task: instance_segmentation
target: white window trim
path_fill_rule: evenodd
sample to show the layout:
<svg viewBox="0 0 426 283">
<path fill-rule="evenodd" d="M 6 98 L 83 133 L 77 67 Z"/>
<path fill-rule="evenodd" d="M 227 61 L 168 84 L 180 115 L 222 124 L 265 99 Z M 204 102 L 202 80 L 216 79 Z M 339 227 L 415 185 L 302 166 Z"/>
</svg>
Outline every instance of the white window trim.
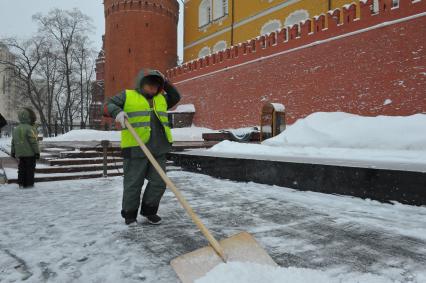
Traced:
<svg viewBox="0 0 426 283">
<path fill-rule="evenodd" d="M 198 8 L 198 25 L 199 29 L 203 29 L 211 24 L 213 16 L 212 1 L 213 0 L 202 0 Z M 208 19 L 205 22 L 201 23 L 201 14 L 202 12 L 205 13 L 204 9 L 207 9 L 205 8 L 209 9 L 208 15 Z"/>
<path fill-rule="evenodd" d="M 228 16 L 229 10 L 229 1 L 227 0 L 212 0 L 213 2 L 212 16 L 213 22 L 222 20 L 224 18 L 227 16 Z M 222 9 L 222 13 L 220 16 L 216 17 L 215 14 L 216 14 L 215 12 L 216 2 L 219 2 Z"/>
<path fill-rule="evenodd" d="M 377 14 L 379 11 L 379 1 L 377 0 L 373 0 L 372 6 L 371 7 L 371 11 L 375 14 Z"/>
</svg>

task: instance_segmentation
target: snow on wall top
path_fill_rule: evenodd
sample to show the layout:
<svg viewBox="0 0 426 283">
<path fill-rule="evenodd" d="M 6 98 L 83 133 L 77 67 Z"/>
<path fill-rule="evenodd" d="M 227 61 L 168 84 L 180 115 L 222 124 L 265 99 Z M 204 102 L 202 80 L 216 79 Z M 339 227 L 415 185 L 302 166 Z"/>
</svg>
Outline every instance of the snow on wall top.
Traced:
<svg viewBox="0 0 426 283">
<path fill-rule="evenodd" d="M 182 105 L 178 105 L 176 109 L 172 111 L 167 111 L 170 113 L 196 113 L 194 104 L 184 104 Z"/>
</svg>

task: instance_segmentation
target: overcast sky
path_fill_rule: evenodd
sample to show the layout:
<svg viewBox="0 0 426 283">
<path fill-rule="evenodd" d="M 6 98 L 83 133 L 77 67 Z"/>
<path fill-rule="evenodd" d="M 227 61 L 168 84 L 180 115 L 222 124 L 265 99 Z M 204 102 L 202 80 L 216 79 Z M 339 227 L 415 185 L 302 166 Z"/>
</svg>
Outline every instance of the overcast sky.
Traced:
<svg viewBox="0 0 426 283">
<path fill-rule="evenodd" d="M 101 38 L 104 33 L 104 27 L 103 0 L 0 0 L 0 38 L 15 36 L 22 38 L 28 37 L 37 30 L 37 27 L 32 20 L 32 15 L 39 12 L 46 14 L 49 10 L 54 8 L 69 9 L 76 7 L 80 9 L 85 14 L 89 16 L 93 19 L 93 24 L 95 27 L 95 32 L 91 37 L 96 49 L 101 49 Z M 182 53 L 182 44 L 180 40 L 178 44 L 180 57 Z M 180 34 L 182 34 L 182 19 L 180 21 Z"/>
</svg>

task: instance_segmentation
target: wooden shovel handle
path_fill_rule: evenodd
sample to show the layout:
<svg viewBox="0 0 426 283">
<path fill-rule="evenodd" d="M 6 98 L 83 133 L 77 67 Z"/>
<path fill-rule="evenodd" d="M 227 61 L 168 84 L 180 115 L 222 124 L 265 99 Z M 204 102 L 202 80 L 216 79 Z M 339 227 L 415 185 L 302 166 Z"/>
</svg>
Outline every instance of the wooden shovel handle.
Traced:
<svg viewBox="0 0 426 283">
<path fill-rule="evenodd" d="M 225 253 L 223 249 L 218 242 L 202 222 L 200 218 L 196 215 L 186 200 L 183 196 L 178 189 L 167 175 L 146 146 L 142 141 L 136 132 L 126 118 L 125 123 L 127 128 L 131 133 L 136 140 L 140 147 L 156 170 L 166 184 L 169 189 L 171 189 L 181 204 L 192 219 L 199 229 L 209 242 L 210 244 L 223 261 L 226 262 L 226 257 Z"/>
</svg>

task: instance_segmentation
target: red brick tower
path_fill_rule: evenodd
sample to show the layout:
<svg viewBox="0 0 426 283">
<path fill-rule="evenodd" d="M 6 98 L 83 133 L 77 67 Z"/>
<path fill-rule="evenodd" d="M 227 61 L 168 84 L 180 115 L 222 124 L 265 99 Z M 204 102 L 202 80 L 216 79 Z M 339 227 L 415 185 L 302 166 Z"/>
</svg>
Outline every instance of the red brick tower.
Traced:
<svg viewBox="0 0 426 283">
<path fill-rule="evenodd" d="M 106 25 L 105 44 L 105 96 L 110 97 L 127 88 L 134 88 L 135 78 L 141 68 L 152 68 L 157 69 L 163 72 L 177 65 L 177 29 L 179 9 L 179 3 L 175 0 L 104 0 L 105 18 Z"/>
</svg>

